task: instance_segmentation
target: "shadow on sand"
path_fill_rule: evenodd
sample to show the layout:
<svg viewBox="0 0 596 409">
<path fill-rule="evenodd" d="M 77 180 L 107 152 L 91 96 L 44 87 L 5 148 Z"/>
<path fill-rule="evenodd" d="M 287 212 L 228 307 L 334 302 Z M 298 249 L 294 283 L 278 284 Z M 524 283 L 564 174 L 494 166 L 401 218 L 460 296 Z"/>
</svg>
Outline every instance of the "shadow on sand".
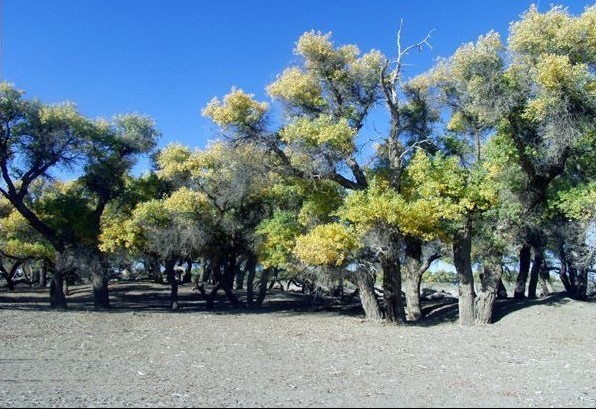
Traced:
<svg viewBox="0 0 596 409">
<path fill-rule="evenodd" d="M 180 310 L 172 311 L 169 307 L 169 286 L 165 284 L 157 284 L 150 281 L 123 282 L 110 283 L 110 293 L 111 309 L 97 312 L 104 313 L 118 313 L 129 312 L 192 313 L 209 311 L 216 314 L 264 314 L 276 312 L 307 313 L 330 313 L 364 318 L 363 310 L 356 297 L 351 303 L 342 303 L 337 299 L 320 296 L 316 297 L 295 292 L 282 291 L 277 289 L 269 290 L 261 308 L 250 308 L 246 306 L 246 291 L 234 291 L 245 306 L 241 308 L 233 308 L 222 291 L 216 296 L 213 310 L 208 310 L 206 301 L 199 292 L 193 291 L 190 284 L 180 286 L 179 297 Z M 50 311 L 48 289 L 19 286 L 16 291 L 10 292 L 0 291 L 0 310 Z M 412 325 L 428 327 L 448 323 L 456 323 L 458 318 L 458 306 L 456 298 L 447 298 L 442 300 L 434 301 L 422 300 L 423 320 Z M 515 300 L 511 298 L 497 301 L 493 317 L 493 322 L 498 322 L 506 316 L 522 309 L 538 305 L 546 305 L 557 307 L 573 301 L 562 292 L 544 298 Z M 68 308 L 65 312 L 94 310 L 92 295 L 88 285 L 70 287 L 67 298 Z"/>
</svg>

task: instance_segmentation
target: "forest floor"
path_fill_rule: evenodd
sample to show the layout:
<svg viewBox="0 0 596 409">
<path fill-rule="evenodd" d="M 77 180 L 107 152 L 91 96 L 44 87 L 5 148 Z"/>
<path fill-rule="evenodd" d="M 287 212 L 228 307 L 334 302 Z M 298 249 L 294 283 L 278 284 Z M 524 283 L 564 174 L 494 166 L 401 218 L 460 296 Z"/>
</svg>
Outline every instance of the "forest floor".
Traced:
<svg viewBox="0 0 596 409">
<path fill-rule="evenodd" d="M 328 300 L 320 298 L 313 304 L 312 297 L 273 290 L 261 310 L 233 310 L 222 300 L 208 313 L 199 295 L 186 286 L 179 288 L 183 308 L 178 312 L 167 311 L 169 287 L 145 282 L 122 282 L 111 284 L 112 311 L 94 313 L 88 286 L 71 287 L 68 311 L 50 311 L 46 290 L 19 287 L 16 292 L 0 292 L 0 407 L 283 407 L 438 407 L 596 407 L 596 302 L 580 303 L 558 294 L 531 301 L 501 301 L 497 307 L 495 325 L 463 328 L 456 323 L 457 305 L 447 300 L 424 304 L 427 317 L 421 324 L 398 327 L 364 321 L 359 306 L 325 306 Z"/>
</svg>

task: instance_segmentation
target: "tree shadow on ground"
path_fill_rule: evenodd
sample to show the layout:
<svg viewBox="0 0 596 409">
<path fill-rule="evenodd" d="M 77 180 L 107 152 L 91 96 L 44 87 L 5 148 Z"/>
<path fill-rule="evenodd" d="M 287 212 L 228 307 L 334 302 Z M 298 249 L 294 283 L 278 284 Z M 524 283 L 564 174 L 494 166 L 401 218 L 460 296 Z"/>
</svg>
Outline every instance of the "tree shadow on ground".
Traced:
<svg viewBox="0 0 596 409">
<path fill-rule="evenodd" d="M 557 292 L 545 297 L 533 299 L 523 298 L 525 299 L 517 299 L 509 298 L 505 300 L 498 300 L 493 313 L 493 323 L 499 322 L 505 317 L 517 311 L 534 306 L 545 305 L 555 307 L 559 307 L 574 301 L 564 292 Z"/>
<path fill-rule="evenodd" d="M 269 290 L 261 308 L 248 307 L 246 301 L 246 291 L 234 291 L 244 306 L 240 308 L 234 308 L 222 291 L 214 298 L 214 309 L 208 309 L 206 301 L 198 291 L 191 291 L 192 284 L 180 285 L 179 299 L 180 309 L 175 311 L 170 309 L 170 287 L 166 284 L 157 284 L 151 281 L 136 281 L 110 283 L 110 293 L 111 309 L 97 312 L 108 313 L 144 312 L 149 313 L 188 313 L 207 312 L 220 315 L 266 314 L 279 312 L 317 314 L 321 313 L 364 318 L 364 312 L 357 298 L 348 303 L 342 303 L 339 299 L 322 296 L 315 297 L 305 294 L 277 289 Z M 43 311 L 52 311 L 49 305 L 49 290 L 44 288 L 28 287 L 20 286 L 15 292 L 0 291 L 0 310 Z M 421 300 L 423 320 L 409 325 L 426 327 L 454 323 L 458 321 L 458 304 L 456 298 L 446 298 L 441 300 Z M 508 315 L 525 308 L 539 305 L 560 306 L 572 301 L 563 291 L 543 298 L 515 300 L 511 298 L 497 301 L 493 315 L 493 322 L 498 322 Z M 90 285 L 70 286 L 67 298 L 68 308 L 65 312 L 94 311 L 94 305 Z"/>
<path fill-rule="evenodd" d="M 252 308 L 247 305 L 247 297 L 245 289 L 233 291 L 243 304 L 241 308 L 234 308 L 228 300 L 224 292 L 220 291 L 214 298 L 214 305 L 212 309 L 208 309 L 206 299 L 197 291 L 192 291 L 192 284 L 179 285 L 179 299 L 180 310 L 173 311 L 170 307 L 170 286 L 166 284 L 157 284 L 151 281 L 137 281 L 135 282 L 120 282 L 110 283 L 110 309 L 97 312 L 108 313 L 137 312 L 158 312 L 185 313 L 208 312 L 219 314 L 264 314 L 278 312 L 297 312 L 314 313 L 333 312 L 344 315 L 363 315 L 362 309 L 358 302 L 346 305 L 338 305 L 337 300 L 322 296 L 314 297 L 310 295 L 276 289 L 269 290 L 261 308 Z M 0 292 L 0 310 L 43 311 L 52 311 L 49 302 L 49 289 L 34 287 L 30 288 L 18 287 L 16 291 L 9 292 L 5 291 Z M 90 285 L 85 285 L 70 287 L 67 297 L 68 308 L 64 312 L 89 311 L 94 310 L 94 305 Z M 211 288 L 207 286 L 205 291 L 209 292 Z"/>
<path fill-rule="evenodd" d="M 573 301 L 567 296 L 565 292 L 557 292 L 545 297 L 534 299 L 516 299 L 510 298 L 497 300 L 493 313 L 493 323 L 497 323 L 507 316 L 523 309 L 533 307 L 531 306 L 545 305 L 559 307 Z M 412 325 L 428 327 L 447 323 L 456 323 L 459 317 L 458 306 L 458 302 L 456 298 L 452 298 L 439 302 L 428 302 L 422 306 L 423 320 Z"/>
</svg>

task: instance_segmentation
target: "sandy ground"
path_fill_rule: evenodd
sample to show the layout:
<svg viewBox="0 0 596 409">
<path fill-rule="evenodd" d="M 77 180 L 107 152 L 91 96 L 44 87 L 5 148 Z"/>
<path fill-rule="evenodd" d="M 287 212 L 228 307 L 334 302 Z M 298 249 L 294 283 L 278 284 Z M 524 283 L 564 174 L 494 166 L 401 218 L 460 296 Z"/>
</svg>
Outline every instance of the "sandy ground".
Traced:
<svg viewBox="0 0 596 409">
<path fill-rule="evenodd" d="M 498 322 L 486 327 L 460 328 L 455 322 L 453 304 L 434 311 L 424 325 L 400 327 L 364 322 L 358 309 L 325 311 L 291 307 L 290 296 L 276 292 L 263 312 L 245 310 L 237 312 L 220 303 L 214 312 L 207 312 L 188 287 L 181 287 L 184 308 L 179 312 L 167 312 L 167 288 L 146 284 L 119 284 L 112 286 L 113 312 L 87 312 L 90 301 L 87 288 L 75 288 L 68 312 L 48 311 L 45 291 L 25 290 L 15 293 L 0 292 L 0 407 L 130 406 L 177 407 L 197 406 L 238 407 L 320 406 L 325 407 L 409 407 L 413 406 L 476 407 L 596 407 L 596 303 L 578 303 L 559 294 L 532 302 L 506 302 L 499 305 Z"/>
</svg>

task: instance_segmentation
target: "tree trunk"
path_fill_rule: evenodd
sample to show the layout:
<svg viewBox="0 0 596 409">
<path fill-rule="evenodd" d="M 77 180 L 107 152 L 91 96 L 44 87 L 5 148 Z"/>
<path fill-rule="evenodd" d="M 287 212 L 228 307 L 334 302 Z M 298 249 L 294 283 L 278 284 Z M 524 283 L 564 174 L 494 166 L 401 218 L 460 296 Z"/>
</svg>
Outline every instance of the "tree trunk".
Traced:
<svg viewBox="0 0 596 409">
<path fill-rule="evenodd" d="M 406 319 L 410 322 L 416 322 L 422 320 L 422 312 L 420 302 L 421 274 L 420 276 L 417 271 L 413 271 L 412 274 L 404 274 L 405 283 L 404 290 L 406 301 Z"/>
<path fill-rule="evenodd" d="M 244 261 L 244 263 L 240 262 L 236 262 L 235 275 L 235 289 L 238 290 L 243 290 L 244 288 L 244 283 L 246 276 L 246 265 L 247 261 Z"/>
<path fill-rule="evenodd" d="M 468 217 L 463 227 L 454 235 L 453 250 L 453 254 L 454 262 L 458 277 L 458 285 L 459 295 L 458 299 L 459 317 L 459 323 L 463 326 L 470 326 L 475 324 L 475 299 L 474 282 L 471 258 L 472 240 L 471 221 Z"/>
<path fill-rule="evenodd" d="M 411 239 L 406 239 L 405 262 L 403 272 L 406 302 L 406 317 L 408 321 L 416 322 L 422 319 L 422 312 L 420 304 L 420 290 L 422 274 L 420 272 L 422 252 L 422 244 L 419 240 Z"/>
<path fill-rule="evenodd" d="M 374 291 L 375 279 L 374 275 L 367 271 L 359 270 L 356 274 L 355 280 L 358 287 L 362 306 L 364 310 L 366 319 L 372 321 L 378 321 L 382 319 L 382 313 Z"/>
<path fill-rule="evenodd" d="M 87 267 L 91 272 L 91 278 L 93 290 L 94 302 L 95 309 L 101 310 L 110 308 L 109 291 L 108 285 L 109 283 L 109 279 L 106 262 L 103 254 L 97 249 L 84 249 L 81 251 L 87 253 L 85 262 Z"/>
<path fill-rule="evenodd" d="M 514 293 L 514 299 L 520 299 L 525 298 L 526 284 L 530 267 L 531 259 L 531 246 L 528 244 L 524 244 L 520 250 L 519 273 L 517 278 L 516 287 Z"/>
<path fill-rule="evenodd" d="M 502 274 L 500 263 L 494 262 L 490 262 L 484 269 L 482 289 L 477 296 L 475 302 L 475 308 L 476 324 L 483 325 L 492 323 L 494 307 L 497 297 L 498 289 Z"/>
<path fill-rule="evenodd" d="M 270 273 L 270 269 L 266 268 L 262 272 L 260 283 L 259 293 L 255 302 L 255 306 L 259 308 L 261 307 L 263 303 L 266 296 L 266 295 Z"/>
<path fill-rule="evenodd" d="M 237 256 L 235 252 L 231 252 L 228 257 L 228 262 L 224 266 L 224 276 L 222 279 L 222 288 L 226 294 L 227 297 L 234 307 L 234 308 L 238 308 L 242 306 L 242 302 L 236 296 L 233 291 L 234 280 L 236 272 L 237 260 Z"/>
<path fill-rule="evenodd" d="M 256 268 L 257 260 L 255 255 L 250 254 L 247 259 L 245 266 L 245 268 L 248 274 L 247 279 L 247 303 L 251 308 L 254 304 L 254 282 L 256 274 Z"/>
<path fill-rule="evenodd" d="M 11 274 L 9 274 L 5 276 L 5 278 L 7 282 L 7 289 L 10 291 L 14 291 L 15 289 L 15 284 L 13 278 Z"/>
<path fill-rule="evenodd" d="M 165 260 L 165 270 L 167 277 L 169 283 L 171 288 L 170 295 L 170 307 L 173 311 L 179 309 L 178 298 L 178 287 L 179 287 L 175 268 L 177 259 L 173 258 L 169 258 Z"/>
<path fill-rule="evenodd" d="M 540 271 L 543 265 L 544 256 L 543 255 L 544 250 L 540 247 L 534 245 L 534 260 L 532 266 L 530 275 L 530 279 L 528 287 L 528 298 L 534 299 L 537 297 L 536 293 L 537 287 Z"/>
<path fill-rule="evenodd" d="M 149 257 L 148 255 L 149 269 L 150 275 L 155 283 L 162 284 L 163 284 L 163 280 L 162 276 L 161 267 L 158 257 L 154 256 L 155 255 L 150 255 Z"/>
<path fill-rule="evenodd" d="M 406 324 L 406 319 L 402 297 L 402 286 L 401 267 L 399 255 L 400 239 L 397 234 L 392 234 L 385 252 L 381 257 L 381 263 L 383 271 L 383 292 L 385 316 L 388 322 L 396 324 Z"/>
<path fill-rule="evenodd" d="M 55 261 L 55 265 L 50 286 L 50 304 L 51 308 L 60 309 L 66 309 L 67 307 L 66 297 L 64 291 L 64 277 L 70 268 L 69 264 L 69 259 L 71 250 L 67 249 L 61 252 L 56 252 Z"/>
<path fill-rule="evenodd" d="M 588 291 L 588 272 L 586 268 L 581 268 L 577 277 L 577 282 L 576 286 L 578 289 L 577 293 L 578 295 L 577 299 L 583 301 L 587 300 Z"/>
<path fill-rule="evenodd" d="M 243 305 L 233 292 L 230 285 L 230 280 L 233 285 L 234 273 L 233 275 L 234 265 L 229 258 L 230 263 L 224 263 L 224 272 L 222 273 L 221 256 L 217 256 L 212 259 L 213 265 L 213 273 L 216 284 L 213 289 L 210 296 L 212 304 L 219 289 L 223 289 L 228 299 L 236 309 L 237 308 Z"/>
<path fill-rule="evenodd" d="M 36 277 L 34 277 L 34 272 L 32 271 L 30 261 L 28 261 L 23 263 L 22 270 L 23 268 L 23 274 L 28 285 L 31 286 L 34 282 Z"/>
<path fill-rule="evenodd" d="M 42 268 L 40 281 L 39 285 L 42 289 L 47 287 L 47 273 L 51 266 L 50 267 L 50 262 L 44 259 L 42 263 Z"/>
<path fill-rule="evenodd" d="M 203 271 L 202 280 L 201 278 L 202 283 L 207 283 L 212 284 L 211 280 L 213 275 L 213 266 L 212 259 L 210 258 L 205 257 L 203 260 Z"/>
<path fill-rule="evenodd" d="M 552 285 L 551 287 L 550 280 L 550 274 L 545 260 L 543 258 L 543 262 L 541 266 L 540 271 L 539 279 L 543 294 L 543 296 L 547 296 L 552 294 L 553 292 Z"/>
<path fill-rule="evenodd" d="M 191 260 L 187 260 L 186 262 L 186 266 L 185 273 L 183 277 L 182 282 L 183 284 L 187 284 L 192 282 L 192 273 L 193 261 Z"/>
<path fill-rule="evenodd" d="M 502 280 L 503 279 L 499 280 L 497 298 L 500 299 L 507 299 L 508 297 L 508 295 L 507 290 Z"/>
</svg>

